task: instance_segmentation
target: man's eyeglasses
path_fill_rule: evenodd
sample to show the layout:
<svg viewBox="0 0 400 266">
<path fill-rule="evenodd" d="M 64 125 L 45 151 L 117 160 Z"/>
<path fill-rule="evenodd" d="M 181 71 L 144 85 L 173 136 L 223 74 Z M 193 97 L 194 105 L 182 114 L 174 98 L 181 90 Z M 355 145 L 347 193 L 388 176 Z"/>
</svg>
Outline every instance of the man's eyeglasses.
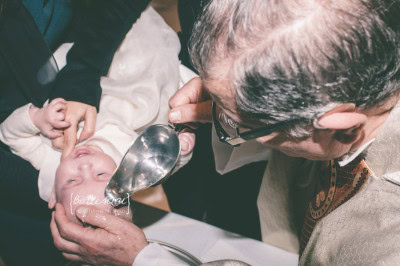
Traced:
<svg viewBox="0 0 400 266">
<path fill-rule="evenodd" d="M 289 121 L 285 121 L 259 128 L 246 131 L 240 132 L 240 129 L 237 123 L 231 119 L 225 114 L 221 112 L 218 116 L 215 102 L 212 102 L 212 116 L 217 136 L 221 142 L 228 144 L 232 146 L 238 146 L 244 142 L 264 136 L 268 135 L 287 125 Z"/>
</svg>

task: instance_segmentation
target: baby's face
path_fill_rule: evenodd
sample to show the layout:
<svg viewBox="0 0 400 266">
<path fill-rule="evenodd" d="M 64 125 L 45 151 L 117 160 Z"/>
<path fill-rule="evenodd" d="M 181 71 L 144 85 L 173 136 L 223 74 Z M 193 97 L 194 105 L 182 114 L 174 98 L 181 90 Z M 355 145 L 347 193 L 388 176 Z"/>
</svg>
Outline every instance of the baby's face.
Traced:
<svg viewBox="0 0 400 266">
<path fill-rule="evenodd" d="M 130 214 L 127 207 L 115 209 L 105 201 L 104 192 L 106 186 L 117 166 L 113 159 L 102 151 L 100 147 L 93 145 L 83 145 L 77 147 L 69 156 L 62 160 L 57 170 L 55 185 L 55 194 L 57 202 L 62 203 L 67 213 L 67 217 L 72 221 L 79 223 L 75 215 L 75 209 L 80 205 L 92 205 L 101 210 L 118 215 L 125 219 L 131 219 Z"/>
</svg>

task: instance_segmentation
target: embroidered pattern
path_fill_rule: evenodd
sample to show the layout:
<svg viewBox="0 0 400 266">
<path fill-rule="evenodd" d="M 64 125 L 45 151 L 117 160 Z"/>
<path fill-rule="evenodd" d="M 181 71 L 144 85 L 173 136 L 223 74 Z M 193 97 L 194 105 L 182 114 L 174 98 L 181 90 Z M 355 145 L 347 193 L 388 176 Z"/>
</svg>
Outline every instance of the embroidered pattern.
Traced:
<svg viewBox="0 0 400 266">
<path fill-rule="evenodd" d="M 371 174 L 361 156 L 360 156 L 344 167 L 340 167 L 334 159 L 323 163 L 320 177 L 316 185 L 316 193 L 309 205 L 305 218 L 300 239 L 300 255 L 306 246 L 316 224 L 325 216 L 329 214 L 356 194 L 366 182 Z"/>
</svg>

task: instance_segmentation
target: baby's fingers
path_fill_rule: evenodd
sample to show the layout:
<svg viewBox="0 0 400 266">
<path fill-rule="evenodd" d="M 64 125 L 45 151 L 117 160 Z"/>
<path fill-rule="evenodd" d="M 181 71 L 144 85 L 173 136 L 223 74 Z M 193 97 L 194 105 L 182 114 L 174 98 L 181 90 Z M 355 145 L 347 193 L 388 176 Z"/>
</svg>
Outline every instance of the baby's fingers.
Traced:
<svg viewBox="0 0 400 266">
<path fill-rule="evenodd" d="M 70 126 L 70 123 L 66 121 L 65 120 L 65 111 L 66 105 L 63 103 L 59 102 L 54 105 L 50 106 L 50 109 L 48 115 L 48 120 L 52 127 L 54 128 L 61 129 L 66 128 Z"/>
<path fill-rule="evenodd" d="M 57 112 L 59 113 L 55 113 L 53 117 L 55 118 L 53 119 L 60 121 L 64 121 L 65 119 L 65 113 L 63 112 Z"/>
<path fill-rule="evenodd" d="M 64 129 L 69 127 L 70 125 L 70 123 L 66 121 L 58 120 L 53 120 L 55 121 L 51 121 L 53 122 L 51 123 L 54 128 L 59 129 Z"/>
<path fill-rule="evenodd" d="M 66 107 L 66 103 L 58 102 L 60 103 L 57 103 L 53 105 L 50 106 L 51 110 L 51 111 L 55 113 L 55 112 L 62 113 L 65 111 Z"/>
<path fill-rule="evenodd" d="M 50 103 L 50 105 L 55 105 L 59 103 L 61 103 L 65 105 L 67 102 L 67 101 L 62 98 L 55 98 L 57 99 L 53 99 Z"/>
<path fill-rule="evenodd" d="M 50 139 L 54 139 L 58 138 L 62 136 L 62 132 L 54 129 L 50 129 L 52 130 L 48 130 L 46 133 L 46 134 Z"/>
<path fill-rule="evenodd" d="M 53 113 L 49 114 L 49 122 L 52 127 L 58 129 L 64 129 L 69 127 L 70 125 L 71 124 L 67 121 L 65 121 L 65 114 L 62 112 L 55 112 L 57 113 Z"/>
</svg>

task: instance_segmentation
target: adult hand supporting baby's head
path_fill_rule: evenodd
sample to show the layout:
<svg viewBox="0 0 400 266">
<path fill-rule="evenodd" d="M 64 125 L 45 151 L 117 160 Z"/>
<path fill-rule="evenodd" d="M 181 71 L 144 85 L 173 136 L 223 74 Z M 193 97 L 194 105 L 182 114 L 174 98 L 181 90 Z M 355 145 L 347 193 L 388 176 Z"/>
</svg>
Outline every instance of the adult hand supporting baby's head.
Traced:
<svg viewBox="0 0 400 266">
<path fill-rule="evenodd" d="M 70 126 L 64 130 L 64 136 L 57 138 L 52 141 L 53 147 L 63 150 L 62 158 L 67 157 L 73 150 L 77 142 L 77 131 L 79 122 L 83 120 L 85 121 L 84 128 L 79 138 L 78 143 L 90 137 L 94 134 L 95 129 L 97 112 L 95 107 L 90 105 L 78 102 L 71 101 L 67 101 L 65 113 L 65 121 L 69 122 Z"/>
<path fill-rule="evenodd" d="M 60 250 L 65 258 L 74 261 L 83 261 L 95 265 L 131 265 L 138 253 L 148 244 L 143 231 L 132 223 L 115 216 L 106 212 L 101 212 L 93 206 L 81 206 L 77 208 L 76 215 L 79 220 L 87 224 L 91 225 L 95 228 L 81 226 L 69 221 L 65 213 L 65 210 L 61 204 L 56 204 L 56 210 L 53 214 L 50 227 L 55 246 Z"/>
</svg>

